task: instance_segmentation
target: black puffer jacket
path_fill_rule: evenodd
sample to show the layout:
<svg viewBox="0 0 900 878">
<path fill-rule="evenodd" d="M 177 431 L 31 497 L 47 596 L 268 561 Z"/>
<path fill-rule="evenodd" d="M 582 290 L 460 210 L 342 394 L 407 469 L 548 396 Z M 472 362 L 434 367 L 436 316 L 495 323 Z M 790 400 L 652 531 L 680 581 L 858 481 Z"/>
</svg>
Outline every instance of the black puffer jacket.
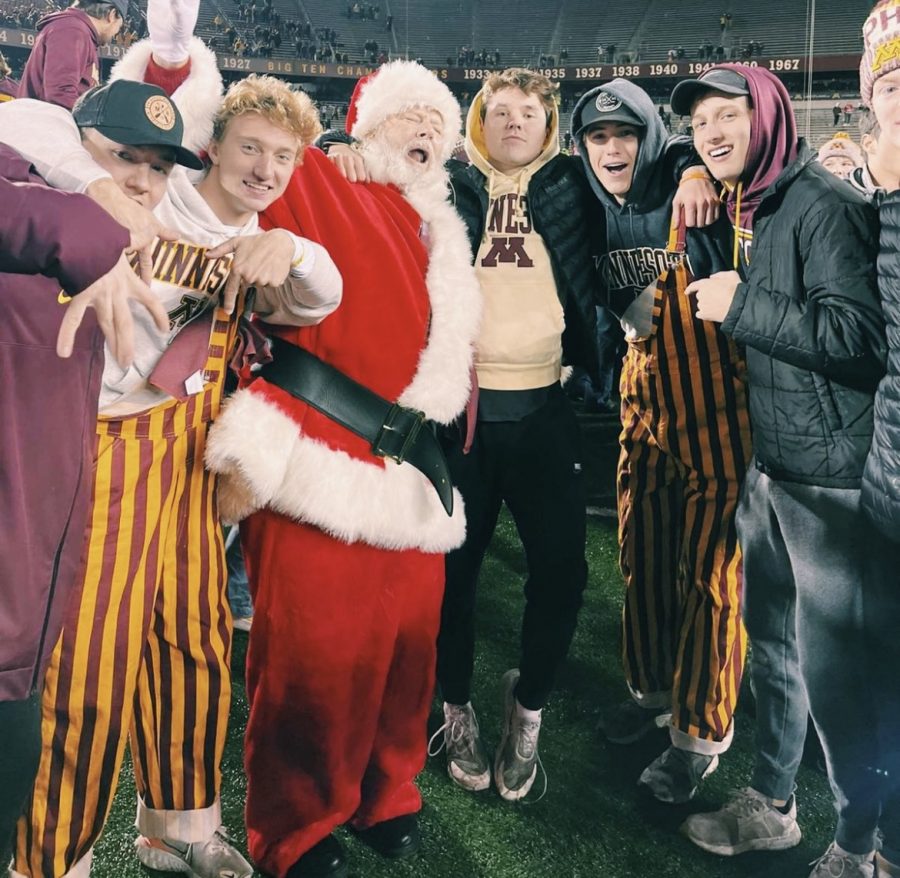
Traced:
<svg viewBox="0 0 900 878">
<path fill-rule="evenodd" d="M 878 282 L 887 325 L 888 356 L 887 371 L 877 390 L 874 408 L 874 435 L 863 478 L 862 498 L 864 507 L 883 533 L 894 541 L 900 541 L 900 192 L 885 196 L 880 208 L 881 230 L 881 245 L 878 260 Z"/>
<path fill-rule="evenodd" d="M 872 435 L 872 403 L 875 388 L 884 371 L 885 349 L 884 327 L 875 274 L 878 233 L 877 215 L 864 199 L 816 163 L 804 145 L 799 156 L 766 191 L 755 216 L 751 261 L 746 282 L 741 283 L 721 329 L 746 347 L 755 458 L 759 469 L 774 478 L 826 487 L 858 488 Z"/>
<path fill-rule="evenodd" d="M 565 364 L 583 366 L 595 379 L 598 374 L 595 307 L 598 287 L 590 242 L 591 227 L 605 221 L 586 180 L 579 159 L 559 154 L 538 170 L 529 182 L 528 193 L 530 213 L 535 230 L 543 239 L 550 257 L 558 293 L 564 309 L 566 326 L 562 341 Z M 474 259 L 481 242 L 489 204 L 486 177 L 476 166 L 451 161 L 452 199 L 468 230 Z"/>
</svg>

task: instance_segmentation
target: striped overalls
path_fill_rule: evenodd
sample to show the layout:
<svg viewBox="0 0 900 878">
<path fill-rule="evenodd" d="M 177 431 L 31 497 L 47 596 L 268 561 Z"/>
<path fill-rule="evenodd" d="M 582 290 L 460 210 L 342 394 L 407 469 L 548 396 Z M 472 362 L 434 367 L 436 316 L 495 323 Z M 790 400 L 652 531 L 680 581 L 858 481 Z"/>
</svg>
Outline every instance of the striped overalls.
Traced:
<svg viewBox="0 0 900 878">
<path fill-rule="evenodd" d="M 750 454 L 750 430 L 741 357 L 732 342 L 713 324 L 694 318 L 695 302 L 684 293 L 690 277 L 684 262 L 662 275 L 656 287 L 652 330 L 648 338 L 629 342 L 621 379 L 622 411 L 621 449 L 617 480 L 620 529 L 620 562 L 626 585 L 623 621 L 623 659 L 627 682 L 638 701 L 647 708 L 672 706 L 671 738 L 676 747 L 708 754 L 725 751 L 730 743 L 732 717 L 740 685 L 747 641 L 741 621 L 741 557 L 733 522 L 739 493 Z M 683 239 L 673 227 L 668 249 L 684 249 Z"/>
<path fill-rule="evenodd" d="M 18 827 L 14 874 L 45 878 L 88 875 L 92 848 L 101 832 L 113 799 L 128 737 L 139 795 L 138 824 L 144 835 L 202 842 L 219 827 L 220 760 L 224 745 L 231 691 L 230 674 L 231 620 L 225 594 L 226 573 L 222 532 L 217 513 L 215 479 L 203 466 L 207 429 L 220 408 L 227 353 L 232 345 L 236 324 L 220 307 L 213 316 L 204 390 L 182 401 L 172 400 L 135 415 L 97 421 L 92 505 L 79 574 L 61 638 L 52 656 L 43 691 L 42 727 L 43 753 L 34 791 Z"/>
</svg>

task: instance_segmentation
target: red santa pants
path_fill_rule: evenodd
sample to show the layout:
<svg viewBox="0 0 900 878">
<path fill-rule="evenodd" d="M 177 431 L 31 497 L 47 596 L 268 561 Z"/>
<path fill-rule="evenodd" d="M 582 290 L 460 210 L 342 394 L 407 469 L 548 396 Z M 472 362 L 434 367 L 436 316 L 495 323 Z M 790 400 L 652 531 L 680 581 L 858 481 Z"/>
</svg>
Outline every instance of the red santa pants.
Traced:
<svg viewBox="0 0 900 878">
<path fill-rule="evenodd" d="M 347 544 L 267 510 L 242 523 L 242 536 L 255 610 L 248 656 L 247 685 L 250 708 L 245 753 L 248 787 L 246 812 L 250 853 L 262 869 L 279 878 L 307 851 L 339 825 L 349 822 L 357 830 L 420 809 L 422 799 L 413 781 L 425 763 L 427 717 L 433 696 L 436 641 L 444 581 L 444 555 L 380 549 L 363 543 Z"/>
</svg>

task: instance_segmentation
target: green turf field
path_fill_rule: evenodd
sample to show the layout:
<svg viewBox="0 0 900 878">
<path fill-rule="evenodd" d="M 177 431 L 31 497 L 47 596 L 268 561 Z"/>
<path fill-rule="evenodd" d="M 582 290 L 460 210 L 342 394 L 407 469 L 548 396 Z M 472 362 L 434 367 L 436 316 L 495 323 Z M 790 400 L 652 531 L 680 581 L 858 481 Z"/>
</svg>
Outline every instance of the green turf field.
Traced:
<svg viewBox="0 0 900 878">
<path fill-rule="evenodd" d="M 691 806 L 663 806 L 640 794 L 635 785 L 641 769 L 667 745 L 665 733 L 629 748 L 606 744 L 595 730 L 599 709 L 624 695 L 618 656 L 621 583 L 616 564 L 616 534 L 613 519 L 591 518 L 588 535 L 589 586 L 574 645 L 559 678 L 557 690 L 544 715 L 540 750 L 549 780 L 545 798 L 531 806 L 505 803 L 493 790 L 471 795 L 454 786 L 447 776 L 442 756 L 430 760 L 420 779 L 425 802 L 421 820 L 425 844 L 417 857 L 401 864 L 383 861 L 343 832 L 353 878 L 395 876 L 424 878 L 619 878 L 670 876 L 680 878 L 730 878 L 734 876 L 807 877 L 810 863 L 822 853 L 832 837 L 833 811 L 825 779 L 814 770 L 802 768 L 799 780 L 800 823 L 805 837 L 799 848 L 779 854 L 751 854 L 729 860 L 702 853 L 675 832 L 687 813 L 719 806 L 730 788 L 747 783 L 753 750 L 752 717 L 739 710 L 734 745 Z M 474 701 L 488 746 L 496 746 L 501 711 L 498 679 L 516 662 L 524 562 L 510 519 L 504 517 L 483 571 L 479 599 L 480 628 Z M 243 849 L 242 809 L 244 789 L 240 743 L 248 710 L 242 681 L 246 636 L 237 632 L 234 657 L 235 695 L 230 733 L 223 768 L 223 805 L 225 824 Z M 130 770 L 127 766 L 107 829 L 95 853 L 93 878 L 128 878 L 147 874 L 132 856 L 134 799 Z M 442 717 L 436 703 L 429 729 L 437 729 Z"/>
</svg>

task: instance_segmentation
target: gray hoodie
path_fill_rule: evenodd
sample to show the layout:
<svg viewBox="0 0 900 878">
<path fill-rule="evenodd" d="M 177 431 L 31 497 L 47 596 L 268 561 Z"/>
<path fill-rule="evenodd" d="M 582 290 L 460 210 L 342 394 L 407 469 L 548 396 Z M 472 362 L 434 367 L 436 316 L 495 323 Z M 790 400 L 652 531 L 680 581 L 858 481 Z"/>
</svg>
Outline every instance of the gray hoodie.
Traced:
<svg viewBox="0 0 900 878">
<path fill-rule="evenodd" d="M 598 267 L 608 307 L 621 317 L 639 294 L 681 257 L 667 251 L 673 201 L 681 175 L 687 167 L 700 164 L 688 139 L 683 137 L 669 137 L 653 102 L 644 90 L 624 79 L 615 79 L 586 93 L 578 102 L 572 115 L 572 132 L 592 189 L 606 211 L 606 239 L 594 249 L 600 254 Z M 602 187 L 590 165 L 583 133 L 579 134 L 583 111 L 596 100 L 602 91 L 617 98 L 644 121 L 644 130 L 638 151 L 632 185 L 622 205 Z M 688 232 L 687 247 L 690 271 L 696 277 L 705 277 L 713 272 L 729 268 L 723 250 L 716 240 L 727 237 L 727 223 L 720 226 L 721 220 L 711 228 L 698 233 L 693 230 Z"/>
</svg>

